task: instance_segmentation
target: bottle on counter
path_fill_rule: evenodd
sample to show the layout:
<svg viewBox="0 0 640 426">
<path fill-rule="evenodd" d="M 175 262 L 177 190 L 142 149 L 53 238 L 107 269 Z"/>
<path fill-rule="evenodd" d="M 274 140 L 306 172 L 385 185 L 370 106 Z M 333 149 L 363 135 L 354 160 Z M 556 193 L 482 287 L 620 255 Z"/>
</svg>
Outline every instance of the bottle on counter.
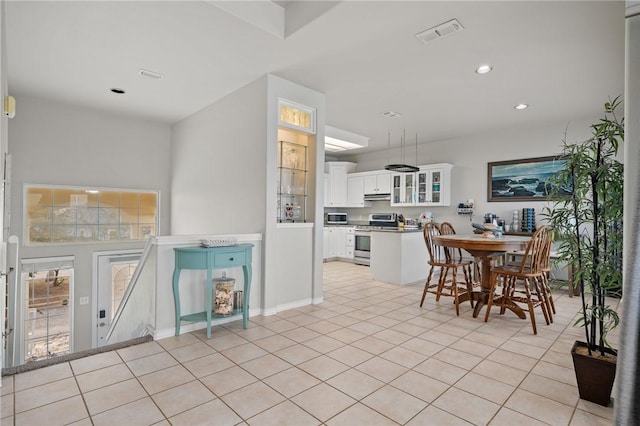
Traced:
<svg viewBox="0 0 640 426">
<path fill-rule="evenodd" d="M 511 225 L 510 227 L 512 232 L 519 232 L 520 230 L 519 210 L 514 210 L 513 212 Z"/>
</svg>

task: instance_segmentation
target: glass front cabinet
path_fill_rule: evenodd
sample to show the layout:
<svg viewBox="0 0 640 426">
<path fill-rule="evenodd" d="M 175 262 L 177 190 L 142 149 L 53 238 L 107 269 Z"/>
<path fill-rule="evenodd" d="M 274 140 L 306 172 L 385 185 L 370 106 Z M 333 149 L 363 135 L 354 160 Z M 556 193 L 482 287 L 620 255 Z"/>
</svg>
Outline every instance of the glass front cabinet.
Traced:
<svg viewBox="0 0 640 426">
<path fill-rule="evenodd" d="M 425 166 L 420 166 L 420 171 L 413 173 L 394 173 L 392 176 L 392 193 L 391 206 L 450 206 L 450 176 L 452 165 L 444 163 Z"/>
<path fill-rule="evenodd" d="M 277 186 L 278 190 L 277 199 L 277 216 L 278 222 L 305 222 L 306 218 L 307 188 L 307 146 L 300 144 L 284 141 L 278 141 L 277 166 Z"/>
<path fill-rule="evenodd" d="M 393 173 L 391 177 L 392 183 L 392 187 L 391 206 L 400 206 L 415 205 L 414 197 L 416 173 Z"/>
</svg>

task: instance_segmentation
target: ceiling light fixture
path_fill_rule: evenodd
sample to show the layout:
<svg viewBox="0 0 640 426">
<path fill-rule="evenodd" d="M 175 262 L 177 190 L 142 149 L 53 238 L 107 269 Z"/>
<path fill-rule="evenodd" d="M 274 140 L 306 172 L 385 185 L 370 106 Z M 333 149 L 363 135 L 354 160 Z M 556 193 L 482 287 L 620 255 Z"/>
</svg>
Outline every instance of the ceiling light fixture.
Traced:
<svg viewBox="0 0 640 426">
<path fill-rule="evenodd" d="M 405 131 L 404 128 L 401 137 L 401 144 L 400 148 L 401 154 L 401 163 L 397 164 L 387 164 L 385 167 L 386 170 L 403 173 L 410 173 L 415 172 L 420 170 L 417 166 L 417 132 L 416 135 L 416 142 L 415 146 L 416 152 L 416 166 L 406 164 L 405 159 Z M 388 142 L 389 156 L 391 150 L 390 145 L 391 133 L 389 130 L 388 137 Z"/>
<path fill-rule="evenodd" d="M 370 138 L 330 126 L 326 125 L 325 130 L 324 146 L 326 151 L 334 152 L 367 147 Z"/>
<path fill-rule="evenodd" d="M 118 88 L 111 88 L 110 91 L 116 94 L 124 94 L 126 93 L 125 90 Z"/>
<path fill-rule="evenodd" d="M 514 109 L 519 110 L 523 110 L 529 107 L 529 105 L 527 104 L 522 103 L 515 106 L 514 105 Z"/>
<path fill-rule="evenodd" d="M 141 69 L 138 71 L 139 75 L 150 78 L 155 79 L 160 79 L 164 77 L 163 74 L 158 73 L 151 71 L 143 69 Z"/>
<path fill-rule="evenodd" d="M 479 74 L 485 74 L 490 72 L 491 70 L 492 72 L 492 67 L 489 65 L 485 64 L 480 66 L 476 69 L 476 73 Z"/>
</svg>

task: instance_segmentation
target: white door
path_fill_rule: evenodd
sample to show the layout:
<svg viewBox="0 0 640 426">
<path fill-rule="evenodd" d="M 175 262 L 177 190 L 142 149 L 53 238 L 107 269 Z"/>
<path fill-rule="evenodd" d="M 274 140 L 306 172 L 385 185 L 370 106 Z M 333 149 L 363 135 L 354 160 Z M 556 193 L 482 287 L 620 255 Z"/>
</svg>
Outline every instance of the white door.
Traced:
<svg viewBox="0 0 640 426">
<path fill-rule="evenodd" d="M 128 251 L 114 252 L 103 254 L 99 253 L 95 254 L 94 266 L 96 269 L 97 285 L 95 307 L 95 314 L 93 318 L 94 342 L 94 347 L 98 347 L 103 346 L 107 343 L 106 336 L 114 316 L 119 306 L 126 289 L 132 277 L 141 257 L 142 251 L 137 250 L 133 251 Z"/>
</svg>

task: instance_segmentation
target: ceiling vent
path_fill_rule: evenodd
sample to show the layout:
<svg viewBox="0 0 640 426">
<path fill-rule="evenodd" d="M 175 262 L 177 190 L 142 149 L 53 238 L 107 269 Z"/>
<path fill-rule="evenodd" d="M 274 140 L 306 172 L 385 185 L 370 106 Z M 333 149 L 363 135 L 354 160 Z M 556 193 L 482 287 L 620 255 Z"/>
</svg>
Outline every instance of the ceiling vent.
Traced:
<svg viewBox="0 0 640 426">
<path fill-rule="evenodd" d="M 464 28 L 457 19 L 453 19 L 449 21 L 439 25 L 416 34 L 416 38 L 426 44 L 432 41 L 443 38 L 453 33 L 458 32 L 463 30 Z"/>
<path fill-rule="evenodd" d="M 399 113 L 392 111 L 385 111 L 387 112 L 383 112 L 382 115 L 389 118 L 400 118 L 404 116 L 400 113 Z"/>
</svg>

